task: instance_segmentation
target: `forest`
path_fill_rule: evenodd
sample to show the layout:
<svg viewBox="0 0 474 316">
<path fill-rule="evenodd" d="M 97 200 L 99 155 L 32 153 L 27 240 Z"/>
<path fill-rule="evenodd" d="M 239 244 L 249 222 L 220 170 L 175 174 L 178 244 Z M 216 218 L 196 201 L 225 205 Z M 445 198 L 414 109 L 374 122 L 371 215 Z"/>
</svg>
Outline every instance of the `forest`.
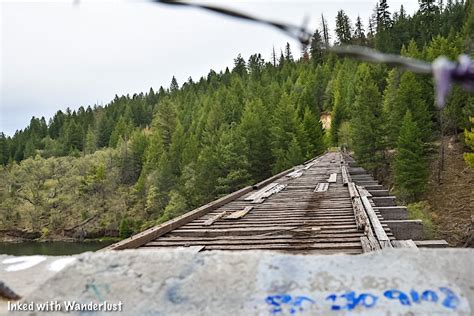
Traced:
<svg viewBox="0 0 474 316">
<path fill-rule="evenodd" d="M 383 64 L 367 64 L 347 58 L 342 59 L 324 49 L 325 46 L 350 44 L 368 46 L 381 51 L 431 61 L 443 54 L 453 60 L 464 53 L 474 56 L 474 2 L 419 0 L 419 10 L 411 16 L 402 8 L 391 8 L 387 0 L 379 0 L 367 25 L 363 25 L 361 17 L 352 22 L 343 10 L 338 11 L 333 39 L 325 15 L 321 16 L 320 28 L 315 31 L 310 44 L 296 57 L 288 43 L 282 50 L 273 50 L 266 61 L 260 51 L 246 60 L 237 54 L 233 68 L 220 71 L 210 70 L 206 77 L 179 83 L 173 76 L 170 86 L 116 97 L 106 106 L 95 105 L 59 111 L 50 119 L 32 117 L 29 125 L 10 137 L 0 133 L 0 231 L 21 230 L 43 238 L 119 236 L 123 238 L 141 230 L 166 221 L 203 204 L 312 158 L 334 147 L 343 146 L 352 151 L 359 163 L 392 189 L 406 203 L 422 202 L 426 193 L 431 161 L 438 153 L 437 141 L 444 135 L 456 136 L 462 142 L 466 166 L 474 167 L 474 96 L 455 86 L 443 111 L 436 110 L 432 77 L 401 71 Z M 320 120 L 321 112 L 331 114 L 331 127 L 324 130 Z"/>
</svg>

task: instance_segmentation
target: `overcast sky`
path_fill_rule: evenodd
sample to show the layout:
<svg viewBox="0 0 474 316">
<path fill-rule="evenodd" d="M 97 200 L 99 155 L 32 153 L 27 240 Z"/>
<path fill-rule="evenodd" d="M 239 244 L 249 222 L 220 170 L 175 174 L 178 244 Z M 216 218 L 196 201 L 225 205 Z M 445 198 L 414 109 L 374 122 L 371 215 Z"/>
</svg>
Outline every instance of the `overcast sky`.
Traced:
<svg viewBox="0 0 474 316">
<path fill-rule="evenodd" d="M 284 34 L 269 27 L 241 21 L 192 8 L 173 7 L 149 3 L 145 1 L 81 1 L 79 5 L 69 1 L 0 1 L 0 130 L 9 135 L 27 126 L 32 116 L 50 118 L 57 110 L 97 104 L 106 104 L 117 94 L 147 92 L 151 86 L 156 90 L 161 86 L 168 87 L 173 74 L 181 85 L 189 76 L 197 80 L 211 69 L 219 71 L 232 66 L 234 58 L 240 53 L 246 60 L 252 53 L 261 53 L 268 61 L 273 45 L 278 50 L 289 42 L 296 57 L 300 54 L 299 45 Z M 257 16 L 301 24 L 306 15 L 309 19 L 309 28 L 314 29 L 320 26 L 320 14 L 324 13 L 333 31 L 336 12 L 342 7 L 350 17 L 353 23 L 359 14 L 367 27 L 367 22 L 377 1 L 341 1 L 337 0 L 325 1 L 225 1 L 226 6 L 242 10 Z M 418 6 L 415 0 L 391 0 L 391 13 L 403 4 L 409 13 L 413 13 Z"/>
</svg>

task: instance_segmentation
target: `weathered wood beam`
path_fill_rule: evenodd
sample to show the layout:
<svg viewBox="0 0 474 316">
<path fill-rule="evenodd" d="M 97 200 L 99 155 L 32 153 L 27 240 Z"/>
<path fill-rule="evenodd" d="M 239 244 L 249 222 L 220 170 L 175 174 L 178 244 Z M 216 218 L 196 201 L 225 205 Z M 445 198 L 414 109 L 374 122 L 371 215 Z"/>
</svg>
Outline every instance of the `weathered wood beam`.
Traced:
<svg viewBox="0 0 474 316">
<path fill-rule="evenodd" d="M 154 239 L 198 218 L 208 213 L 208 212 L 226 204 L 252 191 L 252 187 L 248 186 L 240 190 L 209 203 L 183 215 L 159 225 L 132 236 L 117 243 L 115 243 L 101 250 L 119 250 L 123 249 L 136 248 Z"/>
<path fill-rule="evenodd" d="M 380 244 L 381 248 L 391 248 L 392 246 L 390 242 L 390 240 L 380 222 L 370 202 L 367 197 L 368 196 L 362 196 L 361 199 L 364 207 L 366 211 L 378 240 Z"/>
</svg>

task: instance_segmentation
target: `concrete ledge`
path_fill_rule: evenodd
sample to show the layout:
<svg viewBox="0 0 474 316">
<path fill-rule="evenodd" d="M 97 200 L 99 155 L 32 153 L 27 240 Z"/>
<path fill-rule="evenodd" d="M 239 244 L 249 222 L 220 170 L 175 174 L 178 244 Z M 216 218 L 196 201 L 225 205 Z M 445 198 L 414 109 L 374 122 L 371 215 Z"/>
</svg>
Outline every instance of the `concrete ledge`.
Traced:
<svg viewBox="0 0 474 316">
<path fill-rule="evenodd" d="M 407 207 L 403 206 L 389 206 L 385 207 L 377 207 L 374 209 L 379 211 L 384 220 L 404 220 L 408 219 L 408 214 Z"/>
<path fill-rule="evenodd" d="M 372 190 L 382 190 L 384 189 L 382 185 L 378 185 L 379 184 L 375 185 L 368 185 L 364 186 L 367 190 L 371 191 Z"/>
<path fill-rule="evenodd" d="M 367 186 L 378 185 L 378 182 L 374 180 L 368 181 L 361 181 L 354 179 L 353 178 L 353 182 L 354 182 L 358 185 L 366 187 Z"/>
<path fill-rule="evenodd" d="M 423 225 L 421 220 L 385 220 L 381 223 L 387 224 L 396 239 L 405 240 L 410 239 L 414 240 L 418 240 L 423 239 Z"/>
<path fill-rule="evenodd" d="M 12 268 L 13 264 L 4 264 L 10 257 L 2 256 L 0 278 L 21 294 L 30 292 L 21 302 L 34 304 L 57 301 L 62 309 L 56 312 L 44 312 L 30 311 L 27 315 L 65 315 L 64 302 L 75 302 L 86 304 L 108 302 L 117 308 L 121 303 L 122 312 L 101 312 L 73 311 L 66 315 L 294 315 L 464 315 L 471 315 L 474 302 L 474 250 L 464 249 L 409 250 L 405 249 L 391 249 L 358 256 L 346 255 L 319 256 L 315 255 L 290 255 L 271 252 L 250 251 L 244 252 L 211 252 L 195 253 L 185 250 L 131 250 L 88 253 L 73 257 L 69 265 L 56 265 L 58 270 L 43 283 L 27 290 L 31 275 L 39 277 L 49 269 L 56 259 L 50 257 L 36 264 Z M 6 315 L 5 308 L 0 314 Z"/>
<path fill-rule="evenodd" d="M 444 240 L 418 240 L 420 241 L 415 241 L 415 244 L 418 246 L 416 247 L 429 248 L 445 248 L 449 247 L 449 244 Z"/>
<path fill-rule="evenodd" d="M 387 196 L 385 197 L 373 197 L 372 199 L 376 206 L 376 208 L 380 206 L 384 207 L 387 206 L 396 206 L 396 197 L 394 196 Z"/>
<path fill-rule="evenodd" d="M 389 191 L 387 190 L 383 190 L 384 189 L 380 190 L 369 190 L 369 191 L 372 195 L 374 197 L 382 197 L 389 196 Z"/>
</svg>

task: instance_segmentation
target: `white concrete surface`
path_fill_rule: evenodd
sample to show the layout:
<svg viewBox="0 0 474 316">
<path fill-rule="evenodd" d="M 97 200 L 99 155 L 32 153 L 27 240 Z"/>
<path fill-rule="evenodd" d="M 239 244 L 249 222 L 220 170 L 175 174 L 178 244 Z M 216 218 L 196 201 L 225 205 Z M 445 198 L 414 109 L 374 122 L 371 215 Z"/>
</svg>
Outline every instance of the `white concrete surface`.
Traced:
<svg viewBox="0 0 474 316">
<path fill-rule="evenodd" d="M 195 253 L 185 250 L 136 250 L 82 254 L 78 256 L 62 258 L 51 257 L 27 268 L 20 270 L 11 269 L 11 263 L 1 263 L 0 268 L 0 279 L 22 296 L 24 307 L 33 309 L 27 315 L 227 315 L 468 315 L 472 315 L 474 304 L 474 250 L 460 249 L 418 250 L 393 249 L 386 251 L 357 256 L 343 255 L 324 256 L 308 255 L 289 255 L 271 252 L 209 252 Z M 110 309 L 121 309 L 121 311 L 97 312 L 78 311 L 66 313 L 66 304 L 85 304 L 85 308 L 93 308 L 105 301 Z M 38 304 L 48 304 L 49 312 L 38 312 Z M 7 313 L 8 305 L 3 304 L 0 315 Z M 12 257 L 0 257 L 0 263 Z M 9 312 L 13 315 L 21 312 Z"/>
</svg>

